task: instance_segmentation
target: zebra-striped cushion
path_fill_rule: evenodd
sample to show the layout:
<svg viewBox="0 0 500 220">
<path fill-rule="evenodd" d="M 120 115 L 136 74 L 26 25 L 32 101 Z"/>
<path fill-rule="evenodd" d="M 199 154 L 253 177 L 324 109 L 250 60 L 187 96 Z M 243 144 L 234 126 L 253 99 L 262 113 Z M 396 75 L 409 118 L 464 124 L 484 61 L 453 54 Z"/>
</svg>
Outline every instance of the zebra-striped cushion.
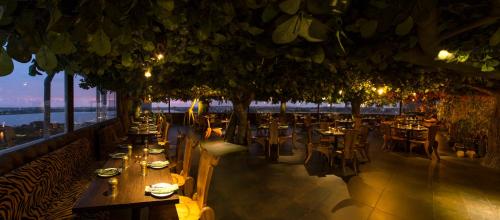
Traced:
<svg viewBox="0 0 500 220">
<path fill-rule="evenodd" d="M 66 194 L 73 191 L 79 191 L 79 185 L 74 185 L 75 181 L 80 179 L 79 177 L 86 173 L 92 158 L 91 148 L 87 139 L 80 139 L 62 148 L 41 157 L 0 177 L 0 219 L 45 219 L 51 208 L 58 207 L 57 202 L 63 202 L 68 197 L 78 196 L 81 194 L 75 193 Z M 70 210 L 74 203 L 69 204 L 64 203 Z M 58 201 L 61 197 L 63 201 Z"/>
</svg>

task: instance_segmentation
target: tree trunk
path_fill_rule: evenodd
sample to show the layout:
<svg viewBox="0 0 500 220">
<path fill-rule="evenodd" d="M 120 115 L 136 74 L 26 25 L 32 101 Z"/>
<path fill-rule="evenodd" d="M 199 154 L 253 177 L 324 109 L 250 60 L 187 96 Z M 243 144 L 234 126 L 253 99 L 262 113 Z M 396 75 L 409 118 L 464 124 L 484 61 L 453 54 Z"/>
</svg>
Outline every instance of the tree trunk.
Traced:
<svg viewBox="0 0 500 220">
<path fill-rule="evenodd" d="M 287 120 L 286 115 L 286 108 L 287 108 L 286 104 L 286 100 L 281 100 L 280 105 L 280 122 L 282 123 L 286 123 Z"/>
<path fill-rule="evenodd" d="M 226 141 L 237 144 L 244 145 L 248 144 L 247 141 L 247 135 L 249 127 L 248 120 L 248 113 L 247 111 L 251 102 L 253 98 L 253 94 L 241 94 L 234 97 L 231 100 L 233 104 L 233 113 L 230 119 L 229 125 L 226 131 Z"/>
<path fill-rule="evenodd" d="M 51 105 L 50 101 L 51 95 L 51 82 L 55 75 L 55 73 L 46 73 L 48 74 L 45 79 L 44 82 L 44 119 L 43 128 L 44 126 L 43 133 L 43 137 L 47 138 L 48 137 L 50 136 L 50 123 L 51 119 L 50 115 L 51 109 Z"/>
<path fill-rule="evenodd" d="M 116 95 L 118 95 L 118 116 L 121 121 L 124 131 L 127 131 L 127 127 L 128 128 L 130 123 L 129 116 L 129 112 L 131 111 L 132 107 L 132 101 L 125 95 L 121 92 L 120 92 Z"/>
<path fill-rule="evenodd" d="M 488 167 L 500 169 L 500 92 L 498 91 L 493 94 L 495 99 L 495 107 L 494 111 L 489 128 L 488 133 L 488 139 L 487 152 L 482 162 L 482 165 Z"/>
<path fill-rule="evenodd" d="M 359 129 L 361 125 L 361 115 L 360 111 L 362 100 L 359 98 L 355 98 L 351 100 L 351 110 L 353 118 L 354 123 L 354 127 L 355 129 Z"/>
</svg>

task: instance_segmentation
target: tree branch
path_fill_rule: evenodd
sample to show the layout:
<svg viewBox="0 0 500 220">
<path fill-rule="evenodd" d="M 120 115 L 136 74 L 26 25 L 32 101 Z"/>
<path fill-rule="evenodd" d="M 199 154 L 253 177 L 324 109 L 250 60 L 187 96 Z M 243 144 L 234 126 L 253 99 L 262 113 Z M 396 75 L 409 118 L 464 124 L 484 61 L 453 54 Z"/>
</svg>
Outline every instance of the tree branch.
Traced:
<svg viewBox="0 0 500 220">
<path fill-rule="evenodd" d="M 486 94 L 490 96 L 494 96 L 494 93 L 491 91 L 487 89 L 481 88 L 474 86 L 469 85 L 465 85 L 465 87 L 479 92 L 482 93 Z"/>
<path fill-rule="evenodd" d="M 441 42 L 458 35 L 476 28 L 493 24 L 497 22 L 500 18 L 500 16 L 488 16 L 473 22 L 460 27 L 457 29 L 444 34 L 440 37 L 439 42 Z"/>
<path fill-rule="evenodd" d="M 500 80 L 500 71 L 496 70 L 491 72 L 486 72 L 482 73 L 480 69 L 467 64 L 459 63 L 448 63 L 440 61 L 435 60 L 424 54 L 421 50 L 417 49 L 413 49 L 400 55 L 400 60 L 406 62 L 417 65 L 431 67 L 439 69 L 446 69 L 454 71 L 464 76 L 469 77 L 476 77 L 487 78 L 491 79 Z"/>
</svg>

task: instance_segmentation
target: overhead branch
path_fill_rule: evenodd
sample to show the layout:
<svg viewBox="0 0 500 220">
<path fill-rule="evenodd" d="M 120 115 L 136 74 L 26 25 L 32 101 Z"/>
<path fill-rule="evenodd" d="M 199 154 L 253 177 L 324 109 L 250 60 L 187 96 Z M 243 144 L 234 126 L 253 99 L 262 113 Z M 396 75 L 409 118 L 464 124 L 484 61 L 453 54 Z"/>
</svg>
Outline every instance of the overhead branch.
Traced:
<svg viewBox="0 0 500 220">
<path fill-rule="evenodd" d="M 500 16 L 488 16 L 473 22 L 460 27 L 455 30 L 445 33 L 440 37 L 439 42 L 441 42 L 448 39 L 477 28 L 490 25 L 496 23 L 499 19 L 500 21 Z"/>
<path fill-rule="evenodd" d="M 457 73 L 467 77 L 476 77 L 487 78 L 496 80 L 500 80 L 500 71 L 496 70 L 491 72 L 481 72 L 480 68 L 475 67 L 464 63 L 448 63 L 436 60 L 426 55 L 418 49 L 414 49 L 407 52 L 400 54 L 400 60 L 406 62 L 416 65 L 431 67 L 439 69 L 444 69 L 451 70 Z"/>
<path fill-rule="evenodd" d="M 483 88 L 481 88 L 474 86 L 469 85 L 465 85 L 465 87 L 487 95 L 492 96 L 494 95 L 493 91 L 488 90 Z"/>
</svg>

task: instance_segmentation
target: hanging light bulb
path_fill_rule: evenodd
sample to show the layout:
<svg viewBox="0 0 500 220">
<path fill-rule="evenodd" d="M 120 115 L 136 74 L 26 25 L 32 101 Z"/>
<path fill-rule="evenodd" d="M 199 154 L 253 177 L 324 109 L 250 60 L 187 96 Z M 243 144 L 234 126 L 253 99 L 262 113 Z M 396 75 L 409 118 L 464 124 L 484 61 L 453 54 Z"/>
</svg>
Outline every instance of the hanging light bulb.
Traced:
<svg viewBox="0 0 500 220">
<path fill-rule="evenodd" d="M 339 90 L 338 94 L 339 92 L 339 95 L 342 95 L 343 91 L 341 90 Z"/>
<path fill-rule="evenodd" d="M 440 60 L 449 60 L 454 58 L 454 54 L 449 52 L 450 51 L 444 50 L 440 50 L 437 56 L 437 59 Z"/>
<path fill-rule="evenodd" d="M 161 60 L 165 57 L 164 56 L 162 53 L 158 53 L 160 54 L 157 54 L 156 58 L 158 59 L 156 60 Z"/>
<path fill-rule="evenodd" d="M 380 95 L 383 95 L 385 93 L 385 89 L 382 87 L 377 89 L 377 93 Z"/>
<path fill-rule="evenodd" d="M 149 68 L 145 71 L 144 75 L 146 78 L 150 78 L 152 76 L 151 71 Z"/>
</svg>

